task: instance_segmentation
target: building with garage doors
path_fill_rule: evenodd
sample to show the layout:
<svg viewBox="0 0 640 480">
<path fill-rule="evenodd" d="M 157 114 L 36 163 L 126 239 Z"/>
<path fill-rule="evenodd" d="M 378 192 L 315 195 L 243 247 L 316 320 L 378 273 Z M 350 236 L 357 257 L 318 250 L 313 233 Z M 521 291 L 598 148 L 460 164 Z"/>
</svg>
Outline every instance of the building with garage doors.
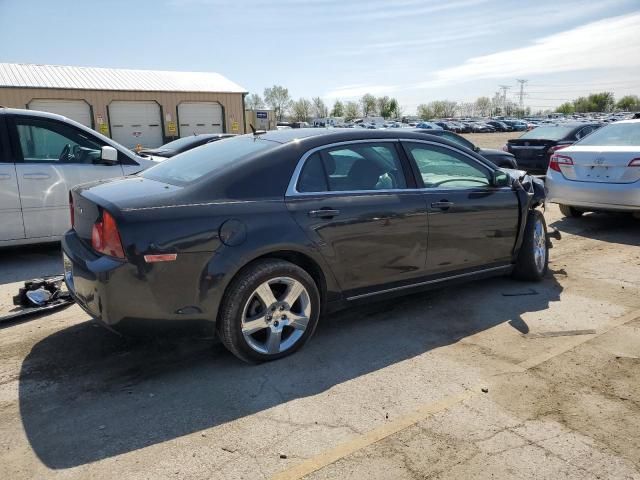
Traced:
<svg viewBox="0 0 640 480">
<path fill-rule="evenodd" d="M 156 147 L 177 138 L 202 133 L 244 133 L 244 103 L 245 89 L 219 74 L 210 72 L 179 72 L 26 64 L 0 63 L 0 106 L 22 108 L 58 113 L 95 129 L 127 147 Z"/>
</svg>

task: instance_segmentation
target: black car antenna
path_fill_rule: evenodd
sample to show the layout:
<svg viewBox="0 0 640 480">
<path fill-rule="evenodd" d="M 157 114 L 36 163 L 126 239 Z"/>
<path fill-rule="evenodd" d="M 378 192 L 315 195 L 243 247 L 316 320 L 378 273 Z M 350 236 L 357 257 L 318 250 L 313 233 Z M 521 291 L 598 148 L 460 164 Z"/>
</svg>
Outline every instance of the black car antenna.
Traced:
<svg viewBox="0 0 640 480">
<path fill-rule="evenodd" d="M 250 123 L 249 125 L 251 129 L 254 136 L 255 136 L 267 133 L 266 130 L 256 130 L 254 126 Z"/>
</svg>

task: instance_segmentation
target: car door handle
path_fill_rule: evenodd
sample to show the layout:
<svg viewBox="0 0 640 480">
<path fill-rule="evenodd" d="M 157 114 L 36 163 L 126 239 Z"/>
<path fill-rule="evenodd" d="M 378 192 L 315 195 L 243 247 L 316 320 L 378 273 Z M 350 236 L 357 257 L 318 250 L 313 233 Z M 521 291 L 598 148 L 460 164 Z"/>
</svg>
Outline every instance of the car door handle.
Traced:
<svg viewBox="0 0 640 480">
<path fill-rule="evenodd" d="M 308 213 L 310 217 L 319 218 L 325 218 L 329 219 L 339 215 L 340 211 L 335 209 L 323 208 L 322 209 L 309 211 Z"/>
<path fill-rule="evenodd" d="M 51 175 L 44 173 L 28 173 L 23 175 L 24 180 L 25 179 L 31 179 L 36 180 L 49 179 Z"/>
<path fill-rule="evenodd" d="M 437 208 L 445 210 L 448 209 L 454 205 L 454 204 L 455 203 L 444 200 L 440 201 L 431 203 L 431 207 L 433 208 Z"/>
</svg>

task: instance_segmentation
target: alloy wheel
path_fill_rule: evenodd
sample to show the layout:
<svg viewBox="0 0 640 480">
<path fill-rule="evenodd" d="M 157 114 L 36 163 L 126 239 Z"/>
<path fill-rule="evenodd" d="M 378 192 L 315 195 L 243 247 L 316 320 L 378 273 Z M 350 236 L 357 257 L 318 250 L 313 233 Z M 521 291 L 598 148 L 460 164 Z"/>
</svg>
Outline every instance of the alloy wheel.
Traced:
<svg viewBox="0 0 640 480">
<path fill-rule="evenodd" d="M 250 296 L 243 309 L 241 331 L 248 345 L 257 352 L 270 355 L 282 353 L 294 346 L 305 333 L 311 317 L 311 303 L 308 291 L 300 281 L 289 277 L 278 277 L 266 281 L 259 285 Z"/>
</svg>

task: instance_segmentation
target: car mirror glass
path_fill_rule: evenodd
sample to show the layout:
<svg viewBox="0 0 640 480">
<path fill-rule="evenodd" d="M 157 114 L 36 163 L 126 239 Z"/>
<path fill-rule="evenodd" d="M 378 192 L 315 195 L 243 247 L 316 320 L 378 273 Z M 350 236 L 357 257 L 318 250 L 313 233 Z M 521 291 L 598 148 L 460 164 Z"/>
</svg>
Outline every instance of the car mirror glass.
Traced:
<svg viewBox="0 0 640 480">
<path fill-rule="evenodd" d="M 492 184 L 495 187 L 504 187 L 509 185 L 509 175 L 502 171 L 498 170 L 493 173 Z"/>
</svg>

